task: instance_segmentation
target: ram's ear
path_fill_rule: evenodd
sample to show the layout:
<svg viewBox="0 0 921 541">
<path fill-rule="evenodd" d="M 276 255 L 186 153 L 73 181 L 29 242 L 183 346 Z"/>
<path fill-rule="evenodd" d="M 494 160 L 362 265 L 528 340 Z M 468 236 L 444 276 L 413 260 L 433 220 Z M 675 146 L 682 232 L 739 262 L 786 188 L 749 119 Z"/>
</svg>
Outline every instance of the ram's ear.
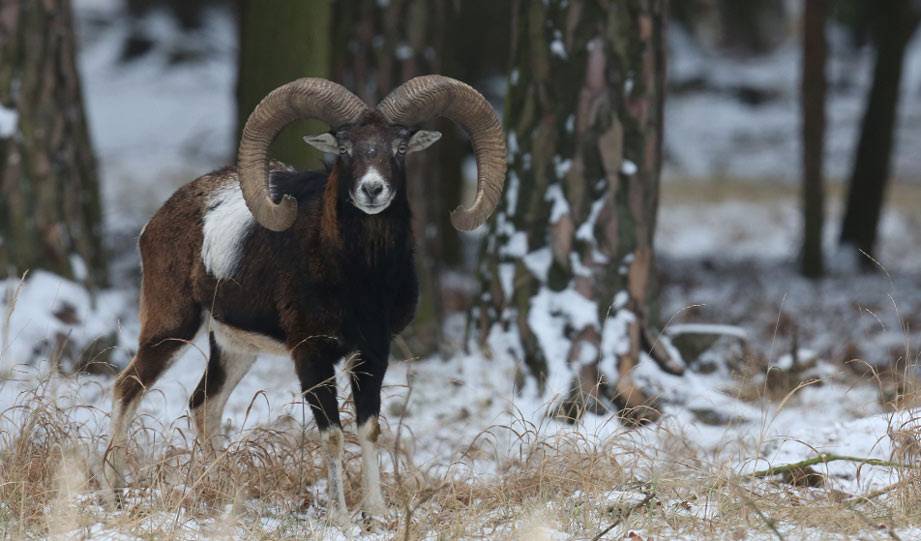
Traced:
<svg viewBox="0 0 921 541">
<path fill-rule="evenodd" d="M 437 131 L 419 130 L 413 134 L 408 143 L 407 148 L 407 153 L 411 153 L 423 150 L 427 148 L 439 140 L 443 134 Z"/>
<path fill-rule="evenodd" d="M 334 135 L 330 133 L 324 133 L 316 135 L 303 137 L 304 142 L 322 152 L 335 154 L 338 153 L 338 143 Z"/>
</svg>

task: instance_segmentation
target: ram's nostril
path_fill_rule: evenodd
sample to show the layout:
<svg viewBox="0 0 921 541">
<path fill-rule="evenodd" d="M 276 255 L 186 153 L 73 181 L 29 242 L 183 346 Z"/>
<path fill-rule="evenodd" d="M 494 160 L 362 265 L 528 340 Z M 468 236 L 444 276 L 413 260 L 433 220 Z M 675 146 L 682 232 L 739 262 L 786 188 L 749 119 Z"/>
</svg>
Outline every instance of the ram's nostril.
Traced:
<svg viewBox="0 0 921 541">
<path fill-rule="evenodd" d="M 364 183 L 362 186 L 362 190 L 367 196 L 373 200 L 375 198 L 383 191 L 384 187 L 383 183 L 375 182 L 371 183 Z"/>
</svg>

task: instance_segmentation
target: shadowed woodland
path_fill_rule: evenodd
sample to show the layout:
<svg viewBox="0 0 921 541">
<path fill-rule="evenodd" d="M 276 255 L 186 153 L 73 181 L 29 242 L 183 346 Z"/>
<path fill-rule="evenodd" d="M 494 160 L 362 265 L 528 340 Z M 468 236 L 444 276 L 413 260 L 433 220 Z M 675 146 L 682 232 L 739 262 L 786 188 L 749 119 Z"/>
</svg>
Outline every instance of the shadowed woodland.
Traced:
<svg viewBox="0 0 921 541">
<path fill-rule="evenodd" d="M 911 0 L 567 0 L 271 0 L 12 0 L 0 6 L 0 470 L 0 531 L 4 536 L 336 538 L 324 521 L 324 474 L 319 439 L 285 359 L 263 359 L 229 400 L 223 426 L 228 450 L 212 463 L 199 457 L 186 400 L 207 361 L 208 333 L 201 333 L 145 401 L 132 434 L 130 506 L 110 515 L 99 479 L 114 377 L 138 349 L 139 233 L 174 190 L 200 175 L 235 163 L 243 124 L 266 93 L 301 76 L 330 79 L 372 106 L 416 75 L 439 74 L 464 81 L 482 94 L 499 114 L 506 137 L 508 171 L 497 210 L 481 228 L 464 233 L 451 226 L 450 211 L 474 198 L 477 169 L 468 133 L 445 118 L 415 127 L 442 132 L 436 145 L 407 157 L 407 185 L 420 296 L 414 321 L 394 339 L 382 408 L 384 490 L 392 515 L 344 534 L 374 538 L 747 539 L 920 536 L 916 367 L 921 346 L 921 177 L 921 7 Z M 319 121 L 297 121 L 272 142 L 271 157 L 299 169 L 326 170 L 334 161 L 301 140 L 331 129 Z M 358 494 L 358 439 L 346 436 L 346 493 Z"/>
</svg>

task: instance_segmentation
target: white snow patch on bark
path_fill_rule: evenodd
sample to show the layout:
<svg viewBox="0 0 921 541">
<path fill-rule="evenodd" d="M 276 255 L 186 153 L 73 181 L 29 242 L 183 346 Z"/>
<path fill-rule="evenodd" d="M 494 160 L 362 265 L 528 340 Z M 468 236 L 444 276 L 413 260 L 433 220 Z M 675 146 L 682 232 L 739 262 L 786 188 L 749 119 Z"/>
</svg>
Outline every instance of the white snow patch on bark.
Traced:
<svg viewBox="0 0 921 541">
<path fill-rule="evenodd" d="M 638 169 L 637 165 L 630 160 L 626 159 L 622 162 L 621 171 L 624 175 L 631 176 L 637 173 Z"/>
<path fill-rule="evenodd" d="M 509 238 L 500 251 L 500 255 L 516 258 L 524 257 L 528 251 L 527 234 L 521 231 L 515 231 Z"/>
<path fill-rule="evenodd" d="M 508 174 L 508 181 L 505 188 L 505 192 L 507 208 L 507 211 L 510 216 L 513 216 L 517 207 L 519 187 L 520 185 L 519 177 L 515 171 L 510 171 Z"/>
<path fill-rule="evenodd" d="M 570 212 L 570 208 L 561 188 L 557 183 L 548 188 L 545 196 L 545 200 L 552 202 L 553 205 L 551 209 L 549 221 L 552 224 L 558 222 L 562 217 Z"/>
<path fill-rule="evenodd" d="M 576 238 L 588 242 L 594 242 L 594 231 L 597 220 L 606 200 L 600 199 L 593 202 L 588 217 L 584 223 L 580 225 L 576 233 Z"/>
<path fill-rule="evenodd" d="M 559 58 L 563 60 L 568 59 L 568 55 L 564 44 L 558 31 L 557 30 L 557 34 L 554 38 L 550 45 L 550 49 L 553 54 Z"/>
<path fill-rule="evenodd" d="M 556 177 L 560 180 L 564 178 L 571 168 L 572 164 L 572 159 L 563 159 L 558 156 L 554 156 L 554 165 Z"/>
<path fill-rule="evenodd" d="M 514 290 L 514 283 L 515 265 L 511 263 L 501 263 L 498 268 L 500 281 L 505 297 L 510 298 Z"/>
<path fill-rule="evenodd" d="M 12 136 L 16 132 L 18 123 L 18 112 L 0 105 L 0 138 L 7 138 Z"/>
<path fill-rule="evenodd" d="M 568 393 L 574 376 L 573 368 L 567 361 L 571 344 L 566 335 L 567 328 L 580 330 L 590 326 L 598 327 L 597 304 L 571 289 L 555 292 L 543 287 L 532 299 L 528 319 L 528 324 L 538 340 L 547 362 L 546 398 L 550 399 L 562 397 Z"/>
<path fill-rule="evenodd" d="M 549 247 L 544 247 L 527 254 L 522 260 L 528 270 L 543 283 L 546 283 L 550 266 L 552 262 L 552 253 Z"/>
</svg>

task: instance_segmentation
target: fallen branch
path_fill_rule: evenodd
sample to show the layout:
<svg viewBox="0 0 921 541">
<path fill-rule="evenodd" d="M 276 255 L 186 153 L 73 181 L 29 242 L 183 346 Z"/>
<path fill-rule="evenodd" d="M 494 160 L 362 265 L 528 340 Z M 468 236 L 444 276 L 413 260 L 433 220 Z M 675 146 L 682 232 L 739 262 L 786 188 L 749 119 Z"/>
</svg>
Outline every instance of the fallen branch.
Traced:
<svg viewBox="0 0 921 541">
<path fill-rule="evenodd" d="M 838 461 L 845 461 L 875 466 L 894 468 L 912 467 L 906 465 L 879 459 L 849 456 L 826 453 L 822 453 L 814 457 L 798 462 L 772 467 L 747 474 L 744 478 L 760 478 L 769 477 L 780 474 L 795 472 L 804 468 L 818 464 L 825 464 Z"/>
<path fill-rule="evenodd" d="M 866 502 L 888 493 L 907 484 L 913 480 L 911 479 L 903 479 L 879 489 L 870 492 L 864 495 L 856 495 L 851 497 L 846 500 L 848 502 Z"/>
</svg>

